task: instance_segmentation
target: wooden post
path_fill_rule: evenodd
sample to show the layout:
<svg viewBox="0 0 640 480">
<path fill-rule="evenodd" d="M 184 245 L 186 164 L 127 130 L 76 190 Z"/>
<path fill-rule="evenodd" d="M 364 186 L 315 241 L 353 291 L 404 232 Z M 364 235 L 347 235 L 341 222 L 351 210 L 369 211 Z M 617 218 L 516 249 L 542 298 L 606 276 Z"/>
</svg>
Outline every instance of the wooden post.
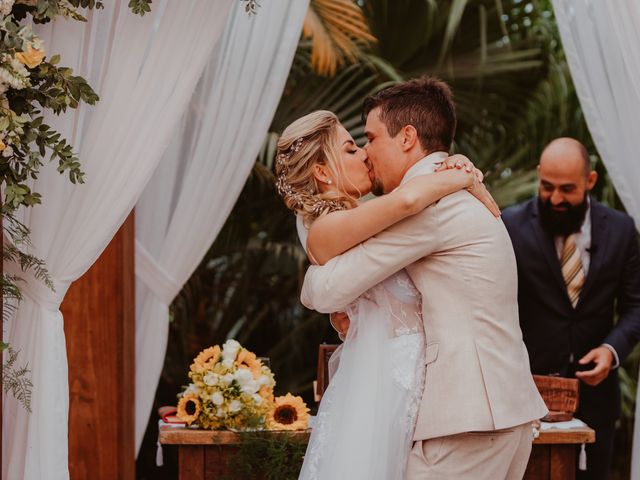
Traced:
<svg viewBox="0 0 640 480">
<path fill-rule="evenodd" d="M 64 317 L 69 367 L 70 408 L 69 413 L 69 468 L 71 479 L 89 478 L 96 480 L 108 479 L 135 480 L 134 415 L 134 345 L 135 323 L 134 290 L 134 218 L 131 214 L 98 260 L 84 276 L 72 284 L 61 307 Z"/>
</svg>

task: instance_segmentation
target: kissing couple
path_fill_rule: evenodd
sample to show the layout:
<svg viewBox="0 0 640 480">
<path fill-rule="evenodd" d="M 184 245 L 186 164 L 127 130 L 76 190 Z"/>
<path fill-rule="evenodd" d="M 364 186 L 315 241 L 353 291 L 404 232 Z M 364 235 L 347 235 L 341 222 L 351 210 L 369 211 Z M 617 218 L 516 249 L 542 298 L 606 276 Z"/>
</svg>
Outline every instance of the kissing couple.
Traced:
<svg viewBox="0 0 640 480">
<path fill-rule="evenodd" d="M 301 296 L 302 304 L 321 313 L 334 313 L 332 323 L 344 339 L 328 389 L 322 399 L 299 479 L 310 480 L 387 480 L 466 479 L 481 480 L 522 479 L 528 462 L 533 440 L 532 422 L 545 416 L 548 411 L 534 384 L 518 319 L 516 263 L 512 245 L 496 205 L 482 182 L 482 175 L 465 156 L 448 154 L 456 128 L 455 106 L 447 84 L 426 76 L 384 89 L 364 100 L 363 116 L 368 143 L 361 149 L 331 111 L 315 111 L 288 125 L 279 141 L 276 161 L 277 187 L 287 207 L 296 213 L 301 240 L 313 265 L 307 270 Z M 358 199 L 372 191 L 378 197 L 360 204 Z"/>
</svg>

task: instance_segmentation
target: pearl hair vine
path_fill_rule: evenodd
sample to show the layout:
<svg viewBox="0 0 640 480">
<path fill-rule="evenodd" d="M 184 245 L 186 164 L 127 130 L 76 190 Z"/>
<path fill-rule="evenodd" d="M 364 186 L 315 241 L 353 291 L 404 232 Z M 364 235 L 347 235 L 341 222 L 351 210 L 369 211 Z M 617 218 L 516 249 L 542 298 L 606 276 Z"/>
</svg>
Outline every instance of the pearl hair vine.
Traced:
<svg viewBox="0 0 640 480">
<path fill-rule="evenodd" d="M 307 202 L 312 207 L 311 212 L 314 217 L 321 215 L 326 210 L 332 211 L 344 208 L 338 200 L 326 200 L 315 197 L 316 193 L 310 189 L 304 192 L 296 191 L 286 179 L 289 172 L 287 161 L 296 153 L 300 150 L 304 142 L 305 137 L 300 137 L 294 141 L 288 149 L 277 155 L 276 164 L 279 167 L 276 182 L 276 187 L 279 194 L 286 199 L 288 198 L 294 201 L 293 208 L 297 210 L 303 210 Z"/>
</svg>

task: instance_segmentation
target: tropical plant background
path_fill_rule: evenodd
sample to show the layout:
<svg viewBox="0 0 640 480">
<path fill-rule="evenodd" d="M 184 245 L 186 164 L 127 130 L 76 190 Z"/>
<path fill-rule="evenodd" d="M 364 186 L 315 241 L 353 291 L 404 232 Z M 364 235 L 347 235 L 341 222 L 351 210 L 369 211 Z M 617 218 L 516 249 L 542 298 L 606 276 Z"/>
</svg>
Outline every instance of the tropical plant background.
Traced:
<svg viewBox="0 0 640 480">
<path fill-rule="evenodd" d="M 330 329 L 327 317 L 304 309 L 297 300 L 307 260 L 297 238 L 293 218 L 281 202 L 274 187 L 273 160 L 278 135 L 291 121 L 316 109 L 334 110 L 359 143 L 364 143 L 360 113 L 363 96 L 392 83 L 426 74 L 439 76 L 453 86 L 458 112 L 459 124 L 454 149 L 468 155 L 484 173 L 496 199 L 504 207 L 528 198 L 535 192 L 535 166 L 543 146 L 555 137 L 570 136 L 581 140 L 593 154 L 593 162 L 602 177 L 594 194 L 604 202 L 620 210 L 622 206 L 596 152 L 581 111 L 557 31 L 550 0 L 311 0 L 305 25 L 283 96 L 255 166 L 221 234 L 172 306 L 169 346 L 155 405 L 175 404 L 176 394 L 186 381 L 189 362 L 201 349 L 233 337 L 261 356 L 269 357 L 277 381 L 276 392 L 301 394 L 311 406 L 319 343 L 338 343 L 337 335 Z M 628 478 L 639 354 L 637 350 L 621 368 L 624 416 L 619 425 L 616 453 L 616 479 Z M 138 460 L 138 479 L 176 478 L 175 452 L 165 449 L 165 468 L 155 468 L 156 421 L 151 421 Z"/>
</svg>

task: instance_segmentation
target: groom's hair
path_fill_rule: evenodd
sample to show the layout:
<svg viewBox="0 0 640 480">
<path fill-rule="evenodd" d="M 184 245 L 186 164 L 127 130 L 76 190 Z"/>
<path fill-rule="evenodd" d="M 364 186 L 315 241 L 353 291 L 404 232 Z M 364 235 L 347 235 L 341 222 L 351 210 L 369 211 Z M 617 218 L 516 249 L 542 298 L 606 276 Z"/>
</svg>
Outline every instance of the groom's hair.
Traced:
<svg viewBox="0 0 640 480">
<path fill-rule="evenodd" d="M 456 127 L 456 120 L 455 107 L 451 90 L 447 84 L 437 78 L 425 76 L 389 87 L 365 98 L 363 108 L 363 123 L 373 109 L 380 107 L 380 119 L 385 125 L 390 136 L 394 138 L 404 126 L 411 125 L 416 129 L 421 146 L 428 152 L 443 150 L 448 151 L 452 143 Z"/>
</svg>

